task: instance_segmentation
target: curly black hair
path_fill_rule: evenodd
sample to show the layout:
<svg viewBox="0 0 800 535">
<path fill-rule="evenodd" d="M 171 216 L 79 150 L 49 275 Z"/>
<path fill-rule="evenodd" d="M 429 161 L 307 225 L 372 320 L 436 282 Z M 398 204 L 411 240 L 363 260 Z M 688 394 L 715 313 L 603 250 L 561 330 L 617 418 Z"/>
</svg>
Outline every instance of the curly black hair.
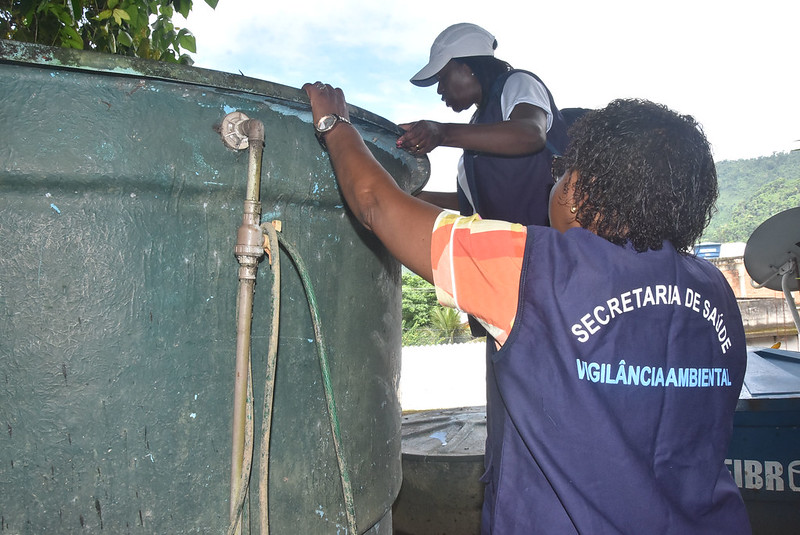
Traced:
<svg viewBox="0 0 800 535">
<path fill-rule="evenodd" d="M 710 220 L 718 193 L 716 171 L 709 144 L 699 124 L 691 116 L 678 114 L 662 105 L 639 99 L 620 99 L 612 102 L 604 109 L 590 111 L 575 123 L 569 131 L 571 141 L 564 157 L 564 165 L 577 173 L 574 200 L 577 207 L 576 219 L 581 226 L 618 245 L 628 242 L 639 252 L 661 249 L 664 240 L 668 241 L 680 252 L 686 254 L 699 238 Z"/>
</svg>

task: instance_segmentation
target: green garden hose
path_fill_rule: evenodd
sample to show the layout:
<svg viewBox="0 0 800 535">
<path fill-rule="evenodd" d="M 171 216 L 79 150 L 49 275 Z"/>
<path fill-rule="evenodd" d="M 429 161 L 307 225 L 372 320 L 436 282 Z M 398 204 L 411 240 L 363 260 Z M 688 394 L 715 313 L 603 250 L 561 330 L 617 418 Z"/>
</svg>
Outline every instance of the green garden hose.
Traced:
<svg viewBox="0 0 800 535">
<path fill-rule="evenodd" d="M 340 475 L 345 505 L 349 534 L 358 535 L 355 517 L 354 501 L 349 472 L 343 453 L 340 427 L 330 374 L 330 370 L 321 327 L 316 298 L 307 270 L 300 256 L 292 245 L 280 237 L 280 243 L 288 253 L 290 258 L 295 265 L 301 278 L 309 305 L 314 331 L 317 351 L 321 371 L 329 418 Z"/>
<path fill-rule="evenodd" d="M 315 292 L 304 263 L 294 246 L 279 236 L 271 222 L 260 225 L 268 238 L 271 264 L 273 272 L 272 299 L 272 319 L 265 379 L 265 391 L 259 465 L 259 493 L 260 531 L 262 535 L 269 535 L 268 497 L 269 454 L 273 399 L 276 370 L 279 324 L 280 296 L 280 266 L 278 244 L 284 249 L 295 266 L 300 276 L 309 306 L 322 378 L 328 414 L 341 481 L 349 534 L 357 535 L 354 500 L 348 467 L 344 457 L 338 413 L 334 397 L 326 348 L 322 332 Z M 248 370 L 248 394 L 245 439 L 245 458 L 239 486 L 236 493 L 236 515 L 228 528 L 227 535 L 233 535 L 241 521 L 252 468 L 253 420 L 252 381 Z"/>
</svg>

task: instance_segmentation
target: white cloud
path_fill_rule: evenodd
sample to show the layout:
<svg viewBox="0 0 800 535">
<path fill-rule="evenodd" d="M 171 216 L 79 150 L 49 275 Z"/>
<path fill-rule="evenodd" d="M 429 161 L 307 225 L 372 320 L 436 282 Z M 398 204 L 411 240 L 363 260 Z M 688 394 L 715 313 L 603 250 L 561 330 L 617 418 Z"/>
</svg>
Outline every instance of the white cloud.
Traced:
<svg viewBox="0 0 800 535">
<path fill-rule="evenodd" d="M 617 97 L 641 97 L 661 102 L 680 112 L 694 115 L 703 125 L 719 159 L 747 158 L 797 147 L 800 136 L 800 104 L 796 93 L 800 78 L 795 57 L 800 53 L 795 26 L 800 17 L 800 3 L 795 0 L 763 0 L 756 5 L 739 0 L 722 3 L 687 0 L 653 3 L 629 0 L 538 2 L 443 1 L 413 4 L 342 0 L 335 2 L 271 2 L 260 0 L 220 0 L 216 12 L 197 0 L 186 24 L 197 37 L 198 53 L 194 56 L 198 66 L 234 72 L 296 87 L 319 78 L 344 88 L 350 102 L 396 122 L 423 119 L 466 122 L 470 113 L 453 114 L 442 105 L 434 88 L 417 89 L 407 81 L 426 62 L 432 40 L 444 27 L 457 22 L 477 22 L 497 36 L 497 55 L 518 67 L 534 71 L 546 81 L 560 107 L 598 107 Z M 432 158 L 433 171 L 452 177 L 452 163 L 437 165 L 437 160 L 454 160 L 445 156 Z"/>
</svg>

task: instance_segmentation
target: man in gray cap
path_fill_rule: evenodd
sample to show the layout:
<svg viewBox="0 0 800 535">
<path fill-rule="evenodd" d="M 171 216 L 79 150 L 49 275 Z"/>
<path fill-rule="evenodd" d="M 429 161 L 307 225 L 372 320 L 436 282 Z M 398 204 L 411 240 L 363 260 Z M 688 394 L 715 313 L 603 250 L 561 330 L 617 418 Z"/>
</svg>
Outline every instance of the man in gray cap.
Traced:
<svg viewBox="0 0 800 535">
<path fill-rule="evenodd" d="M 464 215 L 478 214 L 485 219 L 497 219 L 529 225 L 544 225 L 548 224 L 547 207 L 549 191 L 552 184 L 551 166 L 553 155 L 561 154 L 566 149 L 567 141 L 566 124 L 548 89 L 536 75 L 527 71 L 513 69 L 508 63 L 493 56 L 498 43 L 492 34 L 479 26 L 467 23 L 459 23 L 445 29 L 435 40 L 431 48 L 429 63 L 410 79 L 413 84 L 423 87 L 439 84 L 437 90 L 447 106 L 458 112 L 477 106 L 469 124 L 443 123 L 426 120 L 400 125 L 406 132 L 397 140 L 397 146 L 415 154 L 425 154 L 440 146 L 464 148 L 464 154 L 458 164 L 457 193 L 422 192 L 419 197 L 440 207 L 458 210 Z"/>
</svg>

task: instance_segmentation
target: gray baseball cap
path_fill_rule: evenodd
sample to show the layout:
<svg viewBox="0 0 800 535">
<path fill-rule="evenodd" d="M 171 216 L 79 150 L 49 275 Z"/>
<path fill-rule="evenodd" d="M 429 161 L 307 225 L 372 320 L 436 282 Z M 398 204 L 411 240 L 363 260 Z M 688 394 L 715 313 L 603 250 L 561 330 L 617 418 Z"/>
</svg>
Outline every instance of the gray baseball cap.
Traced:
<svg viewBox="0 0 800 535">
<path fill-rule="evenodd" d="M 493 56 L 497 44 L 494 36 L 479 26 L 469 23 L 458 23 L 447 28 L 435 39 L 431 48 L 429 62 L 415 75 L 410 80 L 412 84 L 423 87 L 432 85 L 436 83 L 436 76 L 451 59 L 456 58 L 478 56 Z"/>
</svg>

